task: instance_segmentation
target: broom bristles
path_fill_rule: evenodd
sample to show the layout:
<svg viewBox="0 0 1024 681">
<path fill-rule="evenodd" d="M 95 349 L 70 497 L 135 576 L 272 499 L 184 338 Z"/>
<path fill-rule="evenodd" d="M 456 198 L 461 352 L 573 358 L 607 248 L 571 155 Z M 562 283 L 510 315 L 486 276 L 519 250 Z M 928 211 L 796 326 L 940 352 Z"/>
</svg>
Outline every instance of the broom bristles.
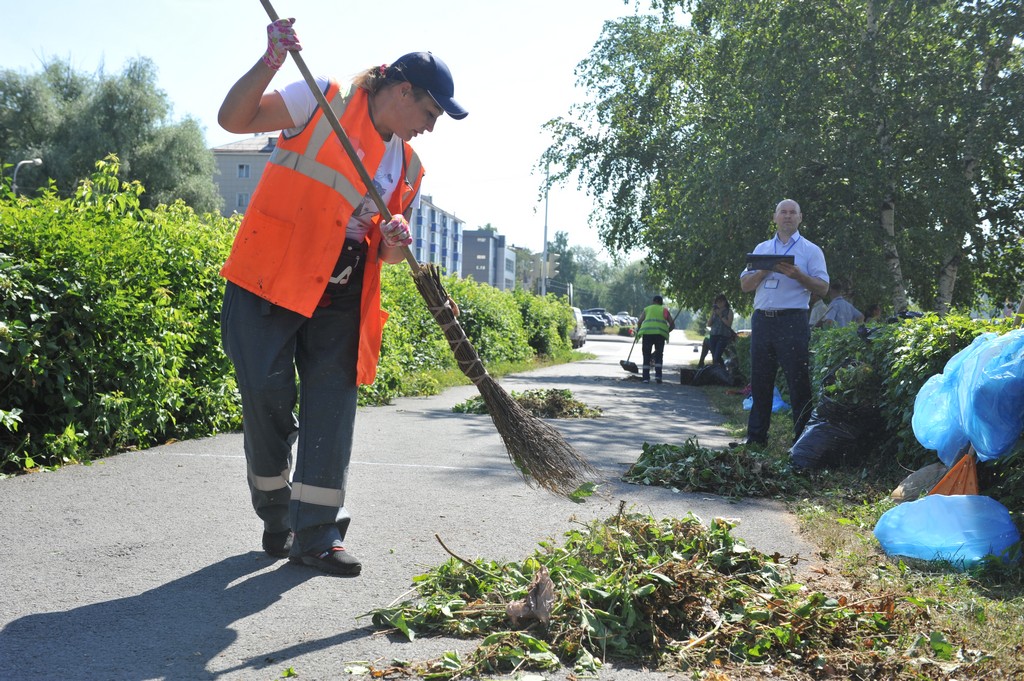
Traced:
<svg viewBox="0 0 1024 681">
<path fill-rule="evenodd" d="M 413 272 L 417 288 L 426 302 L 433 317 L 441 327 L 461 370 L 477 387 L 505 446 L 510 459 L 528 483 L 533 482 L 551 492 L 567 496 L 574 492 L 595 473 L 591 465 L 583 459 L 556 429 L 527 411 L 515 400 L 489 375 L 450 307 L 449 297 L 443 286 L 437 268 L 430 263 Z"/>
<path fill-rule="evenodd" d="M 566 496 L 570 495 L 595 474 L 593 467 L 577 453 L 556 429 L 526 410 L 513 398 L 488 374 L 477 386 L 505 446 L 510 459 L 528 483 L 533 482 L 550 492 Z"/>
</svg>

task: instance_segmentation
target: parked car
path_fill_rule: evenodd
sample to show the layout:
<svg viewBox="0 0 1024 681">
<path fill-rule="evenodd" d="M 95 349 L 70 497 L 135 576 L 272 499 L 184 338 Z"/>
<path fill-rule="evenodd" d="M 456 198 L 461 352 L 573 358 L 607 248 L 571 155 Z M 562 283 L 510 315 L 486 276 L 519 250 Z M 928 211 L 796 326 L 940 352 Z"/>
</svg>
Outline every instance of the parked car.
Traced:
<svg viewBox="0 0 1024 681">
<path fill-rule="evenodd" d="M 638 319 L 630 314 L 626 311 L 620 311 L 616 316 L 624 320 L 624 323 L 630 325 L 636 325 Z"/>
<path fill-rule="evenodd" d="M 634 324 L 633 318 L 627 314 L 615 314 L 614 317 L 615 321 L 618 326 L 633 326 Z"/>
<path fill-rule="evenodd" d="M 581 315 L 588 333 L 603 333 L 608 324 L 603 318 L 592 314 L 584 313 Z"/>
<path fill-rule="evenodd" d="M 577 349 L 581 347 L 586 343 L 588 330 L 580 308 L 572 307 L 575 319 L 575 324 L 574 328 L 570 330 L 569 338 L 573 349 Z"/>
<path fill-rule="evenodd" d="M 582 311 L 584 315 L 590 314 L 603 320 L 606 326 L 615 326 L 617 323 L 613 316 L 604 308 L 591 308 Z"/>
</svg>

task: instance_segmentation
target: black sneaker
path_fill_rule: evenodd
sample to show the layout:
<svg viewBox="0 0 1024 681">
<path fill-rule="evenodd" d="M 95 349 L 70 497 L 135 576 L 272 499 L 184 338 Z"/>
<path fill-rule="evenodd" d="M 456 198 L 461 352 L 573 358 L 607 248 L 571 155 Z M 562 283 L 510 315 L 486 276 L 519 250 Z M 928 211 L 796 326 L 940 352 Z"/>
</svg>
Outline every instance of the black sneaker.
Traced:
<svg viewBox="0 0 1024 681">
<path fill-rule="evenodd" d="M 289 556 L 289 562 L 309 566 L 326 573 L 344 576 L 358 576 L 361 571 L 361 563 L 349 552 L 343 547 L 335 546 L 321 552 L 303 554 L 296 556 Z"/>
<path fill-rule="evenodd" d="M 293 533 L 289 530 L 278 532 L 268 532 L 264 531 L 262 539 L 263 550 L 269 555 L 278 558 L 284 558 L 288 557 L 293 541 Z"/>
</svg>

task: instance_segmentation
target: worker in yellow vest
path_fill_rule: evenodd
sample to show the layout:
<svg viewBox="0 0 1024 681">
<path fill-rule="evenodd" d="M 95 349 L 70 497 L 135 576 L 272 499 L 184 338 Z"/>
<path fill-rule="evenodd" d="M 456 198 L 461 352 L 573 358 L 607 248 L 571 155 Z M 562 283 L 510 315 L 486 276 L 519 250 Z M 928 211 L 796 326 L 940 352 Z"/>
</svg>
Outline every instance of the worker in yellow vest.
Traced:
<svg viewBox="0 0 1024 681">
<path fill-rule="evenodd" d="M 653 296 L 653 302 L 644 309 L 638 320 L 638 333 L 642 338 L 643 367 L 642 376 L 642 383 L 649 383 L 652 367 L 654 371 L 655 383 L 662 384 L 664 347 L 669 337 L 670 331 L 674 330 L 674 321 L 668 309 L 663 303 L 663 298 L 659 295 Z"/>
</svg>

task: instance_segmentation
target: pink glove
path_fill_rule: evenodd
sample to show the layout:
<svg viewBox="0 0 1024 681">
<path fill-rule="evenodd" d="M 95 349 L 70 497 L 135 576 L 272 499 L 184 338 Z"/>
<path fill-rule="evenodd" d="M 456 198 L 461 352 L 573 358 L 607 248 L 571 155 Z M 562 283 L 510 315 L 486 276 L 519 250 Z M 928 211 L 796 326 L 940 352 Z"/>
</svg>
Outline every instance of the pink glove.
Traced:
<svg viewBox="0 0 1024 681">
<path fill-rule="evenodd" d="M 412 239 L 409 227 L 409 224 L 401 214 L 397 214 L 392 217 L 391 221 L 381 226 L 381 232 L 385 246 L 390 247 L 406 246 L 412 243 Z"/>
<path fill-rule="evenodd" d="M 295 19 L 280 19 L 267 26 L 268 42 L 267 51 L 262 58 L 263 62 L 270 68 L 275 71 L 280 69 L 286 59 L 288 51 L 298 51 L 302 49 L 293 27 Z"/>
</svg>

